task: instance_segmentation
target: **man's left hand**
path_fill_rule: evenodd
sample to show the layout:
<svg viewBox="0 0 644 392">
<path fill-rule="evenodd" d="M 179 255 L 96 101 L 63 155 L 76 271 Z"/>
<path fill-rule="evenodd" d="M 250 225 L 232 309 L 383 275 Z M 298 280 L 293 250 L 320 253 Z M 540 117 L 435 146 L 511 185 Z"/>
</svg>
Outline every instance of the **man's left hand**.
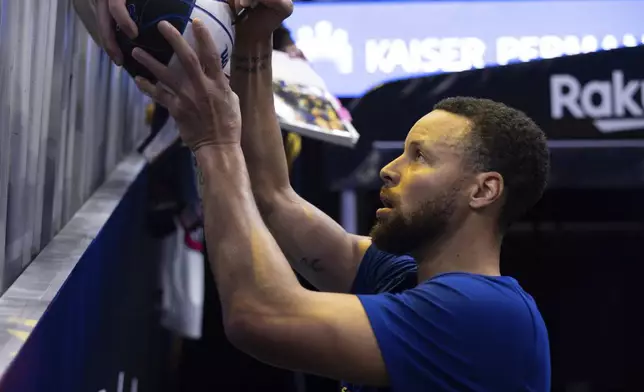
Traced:
<svg viewBox="0 0 644 392">
<path fill-rule="evenodd" d="M 222 71 L 220 57 L 209 31 L 202 21 L 193 20 L 193 29 L 196 42 L 196 53 L 182 36 L 170 23 L 163 21 L 158 24 L 158 29 L 172 47 L 185 72 L 178 74 L 159 62 L 141 48 L 135 48 L 132 54 L 134 58 L 153 73 L 159 82 L 155 85 L 145 79 L 137 77 L 136 81 L 140 90 L 165 107 L 176 121 L 184 143 L 194 151 L 205 145 L 216 145 L 239 144 L 241 136 L 241 117 L 238 97 L 231 89 L 227 78 Z"/>
</svg>

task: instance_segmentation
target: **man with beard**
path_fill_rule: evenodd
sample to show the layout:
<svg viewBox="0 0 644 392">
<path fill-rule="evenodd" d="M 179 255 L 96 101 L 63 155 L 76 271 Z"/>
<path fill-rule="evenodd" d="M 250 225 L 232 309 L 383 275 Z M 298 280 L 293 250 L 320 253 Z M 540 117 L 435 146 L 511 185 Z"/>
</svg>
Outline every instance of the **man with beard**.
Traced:
<svg viewBox="0 0 644 392">
<path fill-rule="evenodd" d="M 169 93 L 139 78 L 139 88 L 168 108 L 177 121 L 184 142 L 193 149 L 202 171 L 206 238 L 228 338 L 238 348 L 266 363 L 345 381 L 343 391 L 475 391 L 550 391 L 550 360 L 547 331 L 536 304 L 514 279 L 499 274 L 500 247 L 505 230 L 540 198 L 547 181 L 549 161 L 545 135 L 525 114 L 494 101 L 471 98 L 446 98 L 412 127 L 405 141 L 404 153 L 382 170 L 384 207 L 377 212 L 378 222 L 370 237 L 354 236 L 297 195 L 290 186 L 286 160 L 272 99 L 271 32 L 293 11 L 290 0 L 261 0 L 261 4 L 237 30 L 237 44 L 232 60 L 231 86 L 222 74 L 216 51 L 202 23 L 194 22 L 199 48 L 195 53 L 172 26 L 162 21 L 158 27 L 174 48 L 190 77 L 186 87 L 165 67 L 139 49 L 133 55 L 173 92 Z M 291 265 L 322 291 L 316 293 L 302 287 L 293 273 Z"/>
</svg>

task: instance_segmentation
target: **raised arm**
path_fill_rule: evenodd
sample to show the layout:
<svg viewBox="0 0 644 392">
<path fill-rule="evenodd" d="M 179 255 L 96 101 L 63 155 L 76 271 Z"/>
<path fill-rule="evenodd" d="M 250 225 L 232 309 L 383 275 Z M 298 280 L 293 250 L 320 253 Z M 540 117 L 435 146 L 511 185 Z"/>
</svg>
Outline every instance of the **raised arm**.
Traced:
<svg viewBox="0 0 644 392">
<path fill-rule="evenodd" d="M 240 25 L 237 30 L 237 40 L 231 66 L 231 86 L 239 97 L 242 116 L 242 146 L 251 181 L 254 196 L 264 220 L 280 247 L 289 260 L 293 268 L 319 289 L 324 291 L 347 292 L 352 284 L 359 263 L 371 242 L 369 238 L 348 234 L 339 224 L 299 196 L 291 187 L 282 136 L 274 108 L 272 84 L 272 69 L 271 65 L 272 45 L 270 33 L 262 37 L 255 33 L 246 32 Z M 249 19 L 244 25 L 256 27 L 256 22 Z"/>
<path fill-rule="evenodd" d="M 196 54 L 176 29 L 166 22 L 159 23 L 159 29 L 175 50 L 189 78 L 184 80 L 139 48 L 133 51 L 134 58 L 148 68 L 166 88 L 161 88 L 137 77 L 137 85 L 155 100 L 167 108 L 176 121 L 183 140 L 194 152 L 203 174 L 203 195 L 206 240 L 209 250 L 209 257 L 220 298 L 226 334 L 234 345 L 260 360 L 277 366 L 370 385 L 386 385 L 388 381 L 387 371 L 367 315 L 357 296 L 352 295 L 309 291 L 302 287 L 263 221 L 255 202 L 241 146 L 241 117 L 238 98 L 232 91 L 222 71 L 218 54 L 204 24 L 194 20 L 194 32 L 199 46 Z"/>
</svg>

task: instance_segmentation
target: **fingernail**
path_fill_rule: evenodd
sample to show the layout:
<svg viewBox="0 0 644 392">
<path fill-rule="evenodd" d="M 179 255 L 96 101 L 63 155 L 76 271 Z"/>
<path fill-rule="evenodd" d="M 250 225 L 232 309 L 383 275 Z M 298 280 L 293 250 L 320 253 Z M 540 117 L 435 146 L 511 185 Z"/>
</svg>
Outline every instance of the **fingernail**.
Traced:
<svg viewBox="0 0 644 392">
<path fill-rule="evenodd" d="M 140 63 L 142 61 L 144 50 L 138 47 L 137 47 L 133 49 L 131 54 L 133 59 Z"/>
<path fill-rule="evenodd" d="M 146 87 L 146 79 L 142 78 L 144 77 L 136 76 L 134 79 L 135 83 L 140 90 L 145 94 L 148 95 L 148 93 L 145 87 Z"/>
</svg>

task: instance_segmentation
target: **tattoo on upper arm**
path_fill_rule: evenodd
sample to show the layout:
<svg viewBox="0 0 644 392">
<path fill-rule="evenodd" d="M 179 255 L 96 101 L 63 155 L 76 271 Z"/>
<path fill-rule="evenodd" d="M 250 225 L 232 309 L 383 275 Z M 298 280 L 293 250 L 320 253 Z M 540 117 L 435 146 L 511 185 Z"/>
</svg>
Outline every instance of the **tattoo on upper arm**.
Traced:
<svg viewBox="0 0 644 392">
<path fill-rule="evenodd" d="M 315 272 L 322 272 L 323 270 L 322 266 L 320 265 L 321 261 L 320 259 L 316 258 L 305 258 L 307 257 L 300 259 L 299 263 L 305 266 Z"/>
<path fill-rule="evenodd" d="M 266 54 L 259 56 L 250 56 L 232 55 L 232 66 L 234 70 L 250 73 L 256 73 L 259 71 L 266 69 L 271 59 L 271 54 Z"/>
</svg>

